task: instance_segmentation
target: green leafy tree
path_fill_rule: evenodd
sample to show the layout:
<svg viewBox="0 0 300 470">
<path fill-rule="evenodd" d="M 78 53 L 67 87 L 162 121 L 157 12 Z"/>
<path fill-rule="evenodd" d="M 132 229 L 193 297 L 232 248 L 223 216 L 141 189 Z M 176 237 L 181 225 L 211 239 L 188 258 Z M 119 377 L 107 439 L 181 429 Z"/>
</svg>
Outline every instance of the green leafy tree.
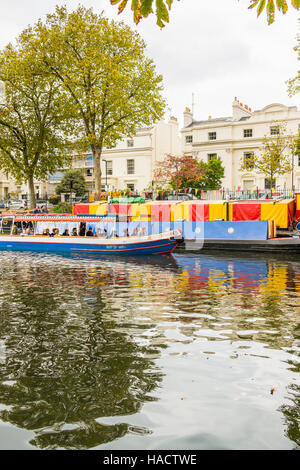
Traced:
<svg viewBox="0 0 300 470">
<path fill-rule="evenodd" d="M 28 46 L 26 35 L 21 34 L 18 39 L 16 47 L 9 45 L 0 53 L 0 81 L 2 85 L 0 112 L 0 168 L 14 177 L 18 183 L 27 182 L 29 187 L 30 203 L 31 208 L 35 207 L 36 201 L 34 185 L 34 180 L 46 180 L 48 176 L 64 163 L 68 157 L 63 153 L 67 142 L 65 135 L 67 130 L 66 121 L 66 109 L 57 80 L 54 76 L 49 75 L 43 66 L 36 58 L 35 50 Z"/>
<path fill-rule="evenodd" d="M 149 14 L 154 13 L 154 3 L 156 6 L 156 14 L 158 26 L 163 27 L 169 22 L 169 11 L 173 3 L 173 0 L 131 0 L 131 9 L 133 12 L 135 24 L 138 24 L 143 17 L 147 17 Z M 284 14 L 288 11 L 288 2 L 285 0 L 250 0 L 251 3 L 249 9 L 257 7 L 257 17 L 265 10 L 267 14 L 268 25 L 269 24 L 273 23 L 275 19 L 275 12 L 276 8 Z M 119 4 L 118 9 L 119 13 L 122 13 L 126 7 L 130 2 L 127 0 L 110 0 L 111 5 Z M 290 0 L 291 5 L 298 10 L 300 6 L 300 0 Z"/>
<path fill-rule="evenodd" d="M 48 15 L 45 24 L 40 21 L 30 30 L 38 55 L 55 79 L 60 81 L 63 92 L 68 94 L 73 105 L 74 116 L 78 117 L 78 125 L 75 133 L 82 148 L 91 147 L 94 158 L 95 188 L 99 195 L 101 188 L 101 173 L 100 164 L 102 151 L 104 146 L 112 147 L 121 137 L 134 135 L 137 127 L 150 125 L 162 116 L 165 104 L 161 95 L 162 87 L 162 77 L 156 74 L 154 63 L 145 56 L 145 44 L 139 35 L 124 24 L 112 21 L 81 6 L 74 12 L 68 13 L 65 7 L 57 7 L 55 13 Z"/>
<path fill-rule="evenodd" d="M 254 170 L 265 175 L 268 180 L 273 184 L 273 182 L 277 176 L 283 175 L 292 171 L 292 160 L 291 153 L 292 137 L 287 133 L 286 124 L 285 122 L 275 122 L 272 127 L 277 130 L 277 134 L 269 136 L 265 136 L 262 140 L 262 146 L 259 152 L 253 152 L 250 157 L 242 161 L 241 171 L 248 170 Z"/>
<path fill-rule="evenodd" d="M 163 161 L 158 163 L 154 175 L 156 181 L 161 187 L 169 185 L 178 192 L 188 188 L 208 190 L 211 189 L 219 189 L 221 186 L 221 181 L 224 176 L 224 168 L 220 160 L 216 158 L 213 158 L 207 163 L 199 161 L 195 158 L 188 156 L 181 156 L 181 157 L 168 155 Z"/>
<path fill-rule="evenodd" d="M 206 178 L 204 182 L 204 187 L 200 189 L 209 190 L 216 190 L 221 188 L 222 182 L 223 177 L 224 179 L 224 174 L 225 170 L 220 159 L 216 158 L 213 158 L 208 162 L 207 167 L 206 174 Z"/>
<path fill-rule="evenodd" d="M 82 170 L 78 169 L 69 169 L 64 175 L 61 181 L 56 188 L 56 194 L 67 193 L 71 192 L 76 194 L 76 196 L 84 196 L 88 191 L 85 180 Z"/>
</svg>

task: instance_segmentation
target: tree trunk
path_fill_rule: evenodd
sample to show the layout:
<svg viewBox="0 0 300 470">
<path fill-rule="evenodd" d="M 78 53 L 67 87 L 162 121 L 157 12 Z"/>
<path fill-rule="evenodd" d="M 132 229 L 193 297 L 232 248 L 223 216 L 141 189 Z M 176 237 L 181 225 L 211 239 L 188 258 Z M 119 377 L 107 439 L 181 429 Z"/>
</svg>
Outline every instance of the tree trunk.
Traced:
<svg viewBox="0 0 300 470">
<path fill-rule="evenodd" d="M 101 186 L 101 167 L 100 165 L 101 161 L 102 147 L 96 146 L 92 146 L 92 150 L 94 159 L 94 168 L 95 188 L 95 192 L 96 192 L 95 196 L 95 200 L 100 200 Z"/>
<path fill-rule="evenodd" d="M 36 205 L 36 198 L 34 184 L 34 178 L 32 174 L 28 179 L 29 194 L 30 200 L 30 209 L 35 209 Z"/>
</svg>

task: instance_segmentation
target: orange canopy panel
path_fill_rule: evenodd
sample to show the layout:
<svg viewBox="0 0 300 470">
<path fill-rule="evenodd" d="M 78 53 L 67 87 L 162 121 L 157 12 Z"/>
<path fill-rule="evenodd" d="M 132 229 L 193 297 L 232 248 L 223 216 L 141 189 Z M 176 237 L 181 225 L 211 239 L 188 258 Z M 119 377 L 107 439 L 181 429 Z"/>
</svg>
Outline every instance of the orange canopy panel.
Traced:
<svg viewBox="0 0 300 470">
<path fill-rule="evenodd" d="M 261 220 L 275 220 L 276 226 L 284 229 L 289 227 L 289 225 L 293 219 L 294 215 L 295 206 L 293 198 L 288 200 L 274 201 L 266 201 L 261 203 Z"/>
<path fill-rule="evenodd" d="M 296 219 L 299 219 L 300 217 L 300 193 L 296 193 Z"/>
</svg>

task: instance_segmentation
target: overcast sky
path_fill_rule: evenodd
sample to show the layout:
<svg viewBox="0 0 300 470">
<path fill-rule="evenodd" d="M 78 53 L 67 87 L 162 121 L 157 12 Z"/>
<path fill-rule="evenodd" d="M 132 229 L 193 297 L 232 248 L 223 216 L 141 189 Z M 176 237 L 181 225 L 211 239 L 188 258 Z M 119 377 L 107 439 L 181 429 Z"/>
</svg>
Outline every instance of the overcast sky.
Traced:
<svg viewBox="0 0 300 470">
<path fill-rule="evenodd" d="M 265 12 L 257 19 L 255 10 L 247 10 L 251 0 L 185 0 L 175 1 L 170 14 L 170 24 L 161 30 L 156 24 L 155 17 L 143 19 L 138 26 L 134 26 L 131 10 L 118 16 L 116 7 L 112 7 L 109 0 L 5 0 L 0 0 L 0 49 L 12 40 L 29 24 L 35 23 L 40 17 L 44 18 L 46 13 L 54 11 L 55 5 L 67 5 L 69 10 L 74 10 L 80 4 L 89 7 L 93 7 L 96 12 L 104 11 L 108 17 L 124 21 L 139 32 L 147 44 L 147 55 L 153 59 L 156 64 L 158 72 L 164 76 L 164 94 L 171 109 L 171 114 L 176 116 L 182 125 L 182 114 L 186 106 L 192 108 L 192 96 L 194 92 L 194 111 L 195 119 L 207 119 L 209 115 L 213 117 L 230 116 L 233 98 L 237 96 L 240 101 L 255 110 L 275 102 L 291 106 L 300 106 L 299 94 L 290 100 L 287 94 L 285 81 L 295 75 L 298 68 L 297 55 L 293 48 L 296 44 L 299 13 L 291 7 L 286 15 L 277 14 L 275 24 L 268 27 Z"/>
</svg>

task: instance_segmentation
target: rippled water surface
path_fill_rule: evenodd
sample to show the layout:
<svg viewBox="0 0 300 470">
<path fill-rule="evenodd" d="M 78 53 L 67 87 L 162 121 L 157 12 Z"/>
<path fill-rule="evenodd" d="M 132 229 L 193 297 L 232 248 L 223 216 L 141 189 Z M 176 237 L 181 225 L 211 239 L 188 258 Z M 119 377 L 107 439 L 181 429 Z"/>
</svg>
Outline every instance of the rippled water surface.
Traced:
<svg viewBox="0 0 300 470">
<path fill-rule="evenodd" d="M 0 449 L 300 449 L 299 422 L 300 412 L 299 373 L 300 259 L 275 257 L 209 254 L 177 254 L 171 257 L 155 257 L 147 259 L 100 259 L 8 252 L 0 252 Z"/>
</svg>

